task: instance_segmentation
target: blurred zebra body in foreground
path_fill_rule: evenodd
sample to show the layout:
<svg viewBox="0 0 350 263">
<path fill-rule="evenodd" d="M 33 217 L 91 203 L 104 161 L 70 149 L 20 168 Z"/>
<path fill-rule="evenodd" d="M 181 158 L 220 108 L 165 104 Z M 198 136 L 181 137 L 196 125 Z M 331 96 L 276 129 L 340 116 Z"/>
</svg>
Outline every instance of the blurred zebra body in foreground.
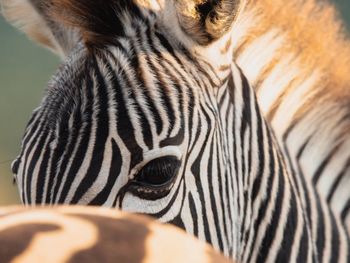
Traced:
<svg viewBox="0 0 350 263">
<path fill-rule="evenodd" d="M 281 49 L 292 40 L 275 34 L 279 29 L 260 31 L 253 26 L 262 26 L 255 19 L 268 15 L 267 2 L 265 7 L 253 1 L 104 1 L 56 1 L 43 4 L 39 1 L 20 2 L 33 11 L 29 16 L 37 22 L 44 21 L 45 27 L 35 29 L 32 35 L 68 58 L 50 83 L 46 96 L 40 108 L 36 110 L 26 129 L 20 156 L 13 166 L 23 203 L 58 203 L 118 206 L 123 209 L 149 214 L 165 222 L 170 222 L 203 239 L 233 258 L 243 262 L 289 261 L 312 262 L 349 262 L 349 236 L 345 229 L 348 198 L 342 180 L 348 178 L 347 164 L 341 165 L 349 152 L 342 148 L 348 143 L 346 103 L 335 103 L 335 115 L 325 119 L 321 113 L 332 102 L 337 102 L 332 92 L 322 97 L 326 88 L 320 87 L 320 94 L 312 92 L 322 75 L 313 63 L 304 73 L 298 63 L 303 60 L 292 53 L 291 61 L 297 63 L 300 73 L 287 58 L 289 53 Z M 333 120 L 338 124 L 328 139 L 316 132 L 320 127 L 333 125 Z M 318 187 L 318 181 L 324 178 L 335 186 L 332 195 Z M 258 98 L 269 123 L 264 120 L 249 81 L 254 83 Z M 337 195 L 345 196 L 339 208 L 329 205 Z M 344 172 L 328 173 L 328 166 L 338 164 Z M 308 110 L 301 98 L 307 98 L 312 110 Z M 240 63 L 243 73 L 232 61 L 232 56 Z M 309 167 L 317 167 L 321 171 L 315 175 Z M 7 14 L 14 16 L 19 15 L 15 8 Z M 304 120 L 312 134 L 306 135 Z M 319 149 L 314 155 L 307 152 Z M 346 102 L 346 89 L 342 96 Z M 330 147 L 333 155 L 328 159 Z M 336 121 L 339 113 L 342 122 Z"/>
<path fill-rule="evenodd" d="M 60 263 L 69 262 L 74 263 L 103 262 L 126 263 L 175 263 L 182 262 L 205 263 L 229 263 L 230 261 L 214 251 L 210 246 L 198 240 L 175 227 L 161 224 L 144 216 L 130 214 L 111 209 L 87 207 L 64 207 L 48 208 L 26 209 L 17 207 L 0 208 L 0 258 L 2 263 L 32 263 L 36 262 L 45 263 Z"/>
</svg>

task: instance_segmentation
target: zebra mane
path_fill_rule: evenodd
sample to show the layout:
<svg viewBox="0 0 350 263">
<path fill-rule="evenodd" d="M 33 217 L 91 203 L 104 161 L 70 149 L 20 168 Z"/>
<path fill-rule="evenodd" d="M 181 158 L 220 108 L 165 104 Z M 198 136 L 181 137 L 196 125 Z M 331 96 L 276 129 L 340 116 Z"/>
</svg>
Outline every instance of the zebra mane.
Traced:
<svg viewBox="0 0 350 263">
<path fill-rule="evenodd" d="M 299 77 L 308 77 L 316 70 L 322 72 L 322 86 L 326 87 L 323 89 L 317 86 L 317 90 L 324 95 L 333 97 L 336 101 L 343 100 L 347 105 L 350 97 L 349 80 L 350 46 L 349 35 L 334 4 L 331 4 L 329 0 L 322 1 L 312 0 L 295 0 L 291 1 L 279 0 L 249 0 L 246 4 L 244 16 L 248 17 L 250 12 L 254 12 L 256 20 L 253 25 L 254 29 L 246 34 L 250 36 L 244 43 L 242 47 L 249 45 L 253 39 L 257 39 L 267 33 L 266 29 L 271 30 L 272 28 L 280 30 L 278 36 L 284 36 L 286 43 L 279 52 L 284 57 L 288 54 L 292 54 L 299 62 L 302 68 L 303 74 L 299 74 Z M 275 58 L 276 63 L 280 60 Z M 330 83 L 324 86 L 325 82 Z M 257 24 L 261 26 L 254 26 Z"/>
<path fill-rule="evenodd" d="M 228 32 L 232 24 L 239 12 L 238 12 L 241 6 L 241 0 L 223 0 L 219 1 L 209 0 L 196 0 L 192 1 L 184 0 L 179 0 L 174 3 L 177 8 L 178 17 L 180 21 L 181 26 L 185 31 L 189 35 L 197 42 L 203 45 L 209 44 L 212 41 L 221 38 L 224 34 Z"/>
<path fill-rule="evenodd" d="M 106 1 L 102 0 L 51 0 L 50 5 L 50 15 L 61 22 L 67 25 L 79 28 L 82 34 L 84 40 L 87 45 L 103 45 L 107 43 L 112 42 L 115 37 L 123 34 L 123 24 L 126 21 L 121 21 L 126 14 L 144 19 L 142 11 L 140 7 L 148 9 L 152 1 L 134 0 L 110 0 Z M 163 9 L 171 9 L 175 6 L 175 11 L 182 29 L 194 40 L 200 44 L 205 45 L 213 41 L 218 39 L 228 32 L 238 12 L 240 5 L 240 0 L 223 0 L 219 1 L 209 0 L 170 0 L 166 1 L 158 1 L 158 5 Z"/>
<path fill-rule="evenodd" d="M 107 44 L 113 41 L 114 38 L 124 34 L 124 28 L 122 19 L 125 14 L 131 14 L 141 18 L 143 17 L 140 11 L 133 1 L 127 0 L 51 0 L 49 7 L 49 14 L 57 21 L 70 27 L 77 28 L 80 32 L 84 41 L 87 46 L 99 46 Z"/>
<path fill-rule="evenodd" d="M 160 1 L 150 0 L 0 0 L 3 12 L 8 21 L 14 24 L 27 34 L 33 40 L 64 56 L 68 53 L 77 42 L 82 38 L 87 47 L 96 46 L 103 46 L 112 42 L 115 38 L 124 34 L 126 17 L 145 19 L 150 14 L 155 12 L 154 7 L 167 18 L 166 24 L 178 23 L 182 31 L 193 40 L 201 45 L 207 45 L 221 37 L 228 32 L 239 11 L 241 4 L 241 0 L 164 0 Z M 176 15 L 169 19 L 169 14 Z"/>
</svg>

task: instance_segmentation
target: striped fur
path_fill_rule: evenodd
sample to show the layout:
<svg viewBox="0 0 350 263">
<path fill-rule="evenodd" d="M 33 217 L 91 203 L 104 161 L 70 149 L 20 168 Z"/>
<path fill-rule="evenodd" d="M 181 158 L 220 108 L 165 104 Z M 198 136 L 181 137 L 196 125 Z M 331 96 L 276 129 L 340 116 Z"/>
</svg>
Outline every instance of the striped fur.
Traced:
<svg viewBox="0 0 350 263">
<path fill-rule="evenodd" d="M 274 139 L 274 121 L 270 119 L 273 129 L 265 121 L 254 92 L 244 74 L 231 60 L 234 52 L 243 68 L 242 55 L 233 42 L 239 36 L 238 27 L 244 25 L 244 8 L 229 32 L 216 41 L 203 45 L 184 31 L 173 5 L 157 5 L 155 1 L 151 8 L 138 5 L 133 9 L 124 9 L 119 17 L 123 31 L 112 40 L 101 43 L 88 42 L 88 48 L 79 43 L 51 81 L 41 107 L 36 110 L 26 129 L 20 156 L 13 166 L 23 202 L 30 204 L 58 204 L 62 203 L 116 206 L 128 211 L 145 213 L 178 226 L 206 241 L 238 261 L 249 262 L 299 261 L 304 262 L 349 262 L 349 237 L 340 214 L 333 211 L 308 178 L 299 167 L 301 163 L 285 149 L 279 129 Z M 273 81 L 270 88 L 284 86 Z"/>
<path fill-rule="evenodd" d="M 216 252 L 208 245 L 195 239 L 177 228 L 160 224 L 143 216 L 130 214 L 116 210 L 112 210 L 100 208 L 74 207 L 41 208 L 37 209 L 26 209 L 19 207 L 0 208 L 0 257 L 2 263 L 26 263 L 30 262 L 51 263 L 61 263 L 65 262 L 80 263 L 96 262 L 135 263 L 162 263 L 166 262 L 173 263 L 183 262 L 206 263 L 226 263 L 231 262 Z"/>
<path fill-rule="evenodd" d="M 306 0 L 283 1 L 279 0 L 264 0 L 254 1 L 247 1 L 245 6 L 234 24 L 233 41 L 235 48 L 235 58 L 256 89 L 258 100 L 264 113 L 276 134 L 284 153 L 288 158 L 292 166 L 297 166 L 300 173 L 314 184 L 321 197 L 331 206 L 335 213 L 341 214 L 344 222 L 350 227 L 350 151 L 350 72 L 349 68 L 350 60 L 350 43 L 346 36 L 343 24 L 338 20 L 335 8 L 326 1 Z"/>
</svg>

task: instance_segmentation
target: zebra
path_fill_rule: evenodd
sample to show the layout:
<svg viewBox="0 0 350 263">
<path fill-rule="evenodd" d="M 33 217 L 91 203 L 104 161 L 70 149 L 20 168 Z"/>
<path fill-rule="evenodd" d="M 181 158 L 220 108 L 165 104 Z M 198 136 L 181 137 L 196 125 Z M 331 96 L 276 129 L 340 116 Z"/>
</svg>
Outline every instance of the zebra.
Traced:
<svg viewBox="0 0 350 263">
<path fill-rule="evenodd" d="M 51 1 L 50 5 L 36 6 L 37 2 L 29 2 L 29 6 L 40 19 L 46 19 L 46 28 L 35 28 L 50 33 L 46 39 L 52 49 L 61 44 L 57 53 L 70 53 L 50 83 L 41 106 L 34 113 L 26 129 L 20 157 L 12 164 L 23 202 L 27 204 L 82 204 L 118 207 L 126 211 L 144 213 L 178 226 L 208 242 L 228 256 L 242 262 L 259 261 L 349 261 L 349 236 L 338 214 L 334 213 L 308 180 L 289 167 L 269 126 L 264 119 L 248 79 L 233 61 L 233 25 L 240 11 L 239 1 L 221 1 L 217 3 L 182 1 L 115 1 L 100 3 L 96 1 Z M 111 20 L 115 28 L 108 27 Z M 60 22 L 70 25 L 66 29 Z"/>
<path fill-rule="evenodd" d="M 80 262 L 108 262 L 123 263 L 127 262 L 142 263 L 186 262 L 203 263 L 230 263 L 228 259 L 216 252 L 207 244 L 198 240 L 175 227 L 161 224 L 144 216 L 131 214 L 112 209 L 89 207 L 66 207 L 26 209 L 18 206 L 12 207 L 0 208 L 0 257 L 2 263 L 16 262 L 20 263 L 35 262 L 47 263 Z"/>
</svg>

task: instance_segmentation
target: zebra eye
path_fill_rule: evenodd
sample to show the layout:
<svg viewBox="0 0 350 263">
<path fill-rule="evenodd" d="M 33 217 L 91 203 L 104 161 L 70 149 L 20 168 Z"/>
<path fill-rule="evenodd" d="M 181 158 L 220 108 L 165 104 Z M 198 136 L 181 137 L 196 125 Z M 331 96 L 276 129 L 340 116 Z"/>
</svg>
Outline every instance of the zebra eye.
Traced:
<svg viewBox="0 0 350 263">
<path fill-rule="evenodd" d="M 129 191 L 133 194 L 143 199 L 154 200 L 161 198 L 165 196 L 169 193 L 174 182 L 175 182 L 176 176 L 181 165 L 181 161 L 177 157 L 173 156 L 168 156 L 155 159 L 147 163 L 135 176 L 130 185 Z"/>
</svg>

